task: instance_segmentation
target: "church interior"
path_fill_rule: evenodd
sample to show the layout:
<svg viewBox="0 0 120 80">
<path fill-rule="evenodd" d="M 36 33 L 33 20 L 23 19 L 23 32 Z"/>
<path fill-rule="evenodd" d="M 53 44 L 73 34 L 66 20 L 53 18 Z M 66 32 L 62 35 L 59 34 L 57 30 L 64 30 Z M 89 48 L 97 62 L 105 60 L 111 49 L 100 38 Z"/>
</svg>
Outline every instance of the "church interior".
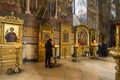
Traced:
<svg viewBox="0 0 120 80">
<path fill-rule="evenodd" d="M 0 0 L 0 80 L 32 80 L 36 79 L 37 80 L 120 80 L 120 22 L 120 0 Z M 51 59 L 52 68 L 45 68 L 45 59 L 46 53 L 45 44 L 48 39 L 52 39 L 54 46 L 52 49 L 53 55 Z"/>
</svg>

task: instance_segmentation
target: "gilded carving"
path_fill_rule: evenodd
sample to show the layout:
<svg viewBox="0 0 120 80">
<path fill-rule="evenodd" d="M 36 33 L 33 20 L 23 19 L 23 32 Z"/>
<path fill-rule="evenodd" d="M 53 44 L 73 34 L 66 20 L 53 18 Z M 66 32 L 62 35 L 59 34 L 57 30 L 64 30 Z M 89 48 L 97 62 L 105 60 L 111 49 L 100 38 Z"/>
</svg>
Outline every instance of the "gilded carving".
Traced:
<svg viewBox="0 0 120 80">
<path fill-rule="evenodd" d="M 1 55 L 3 56 L 14 55 L 16 51 L 14 48 L 7 48 L 5 49 L 4 47 L 3 52 L 5 52 Z"/>
<path fill-rule="evenodd" d="M 45 44 L 50 37 L 51 39 L 51 31 L 42 31 L 42 43 Z"/>
<path fill-rule="evenodd" d="M 68 49 L 72 48 L 69 46 L 69 47 L 65 45 L 66 46 L 62 46 L 62 52 L 61 57 L 66 58 L 70 56 L 71 54 L 70 55 L 71 51 Z"/>
<path fill-rule="evenodd" d="M 2 33 L 2 28 L 0 26 L 0 43 L 1 45 Z"/>
<path fill-rule="evenodd" d="M 75 44 L 77 47 L 77 51 L 78 55 L 84 55 L 85 52 L 89 52 L 89 41 L 90 35 L 89 34 L 89 30 L 87 26 L 83 24 L 82 24 L 78 26 L 77 26 L 75 30 Z"/>
<path fill-rule="evenodd" d="M 45 57 L 45 43 L 49 38 L 53 38 L 53 30 L 54 30 L 50 24 L 46 23 L 44 25 L 40 25 L 39 34 L 39 59 L 38 57 L 39 61 L 44 61 Z"/>
<path fill-rule="evenodd" d="M 117 40 L 116 38 L 116 46 L 115 48 L 111 48 L 110 50 L 112 51 L 108 52 L 112 55 L 115 60 L 116 65 L 115 68 L 116 69 L 115 80 L 120 80 L 120 49 L 119 42 L 120 44 L 119 39 L 119 30 L 120 25 L 117 25 L 116 28 L 116 37 L 117 39 L 118 38 Z"/>
<path fill-rule="evenodd" d="M 76 34 L 75 36 L 76 36 L 75 42 L 76 41 L 75 43 L 78 45 L 80 45 L 80 43 L 79 39 L 80 40 L 81 38 L 84 42 L 85 43 L 81 43 L 83 45 L 89 46 L 89 28 L 88 30 L 87 26 L 83 25 L 78 26 L 76 28 L 76 32 L 75 30 Z M 82 41 L 81 40 L 81 42 L 82 42 Z"/>
<path fill-rule="evenodd" d="M 69 32 L 65 31 L 63 31 L 63 41 L 64 43 L 68 43 L 69 41 Z"/>
<path fill-rule="evenodd" d="M 15 17 L 13 11 L 11 15 L 12 16 L 8 16 L 2 17 L 1 15 L 0 20 L 0 40 L 1 38 L 0 42 L 1 48 L 0 54 L 2 58 L 2 63 L 6 64 L 6 62 L 11 63 L 15 64 L 14 63 L 16 59 L 16 52 L 15 45 L 17 44 L 21 44 L 22 47 L 22 30 L 22 29 L 24 21 L 20 19 L 17 17 Z M 20 52 L 18 53 L 19 55 L 20 62 L 22 62 L 22 48 L 21 46 L 18 51 Z M 12 33 L 12 35 L 9 34 Z"/>
<path fill-rule="evenodd" d="M 71 56 L 71 37 L 70 32 L 71 34 L 71 28 L 70 24 L 66 23 L 61 23 L 60 36 L 60 57 L 62 57 L 66 58 L 70 56 Z"/>
</svg>

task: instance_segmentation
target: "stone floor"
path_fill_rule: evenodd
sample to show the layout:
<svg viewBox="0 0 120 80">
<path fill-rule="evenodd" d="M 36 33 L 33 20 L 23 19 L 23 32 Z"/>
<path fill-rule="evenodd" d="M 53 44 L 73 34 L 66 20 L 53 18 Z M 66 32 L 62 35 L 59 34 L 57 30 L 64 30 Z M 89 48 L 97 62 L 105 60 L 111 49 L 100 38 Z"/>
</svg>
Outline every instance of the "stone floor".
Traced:
<svg viewBox="0 0 120 80">
<path fill-rule="evenodd" d="M 14 65 L 10 66 L 12 65 L 6 66 L 1 66 L 0 69 L 0 80 L 115 80 L 115 70 L 114 68 L 116 64 L 115 63 L 113 58 L 111 57 L 105 58 L 91 59 L 87 57 L 78 57 L 79 61 L 77 62 L 72 62 L 72 60 L 70 59 L 61 59 L 57 62 L 61 64 L 60 66 L 51 68 L 45 68 L 44 66 L 44 62 L 38 63 L 40 62 L 28 62 L 20 65 L 20 67 L 22 70 L 22 72 L 20 73 L 9 75 L 6 74 L 7 69 L 11 67 L 14 68 Z"/>
</svg>

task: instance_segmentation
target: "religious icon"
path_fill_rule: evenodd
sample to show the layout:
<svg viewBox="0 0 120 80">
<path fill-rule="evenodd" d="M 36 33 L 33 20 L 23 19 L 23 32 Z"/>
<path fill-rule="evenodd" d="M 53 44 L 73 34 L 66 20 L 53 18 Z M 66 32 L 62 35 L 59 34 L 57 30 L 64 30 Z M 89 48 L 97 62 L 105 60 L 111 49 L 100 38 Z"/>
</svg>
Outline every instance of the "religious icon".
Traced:
<svg viewBox="0 0 120 80">
<path fill-rule="evenodd" d="M 64 32 L 63 35 L 63 42 L 69 42 L 69 33 Z"/>
<path fill-rule="evenodd" d="M 42 40 L 45 44 L 50 37 L 51 39 L 51 32 L 49 31 L 43 31 L 42 35 L 42 39 L 44 40 Z"/>
<path fill-rule="evenodd" d="M 19 29 L 19 26 L 17 25 L 5 24 L 4 34 L 5 42 L 17 42 Z"/>
<path fill-rule="evenodd" d="M 87 39 L 87 33 L 84 31 L 80 31 L 78 34 L 78 44 L 81 45 L 87 45 L 87 41 L 88 37 Z"/>
<path fill-rule="evenodd" d="M 5 37 L 6 41 L 7 42 L 17 42 L 17 37 L 15 32 L 13 32 L 14 30 L 13 26 L 12 28 L 11 26 L 10 31 L 9 33 L 7 29 Z"/>
</svg>

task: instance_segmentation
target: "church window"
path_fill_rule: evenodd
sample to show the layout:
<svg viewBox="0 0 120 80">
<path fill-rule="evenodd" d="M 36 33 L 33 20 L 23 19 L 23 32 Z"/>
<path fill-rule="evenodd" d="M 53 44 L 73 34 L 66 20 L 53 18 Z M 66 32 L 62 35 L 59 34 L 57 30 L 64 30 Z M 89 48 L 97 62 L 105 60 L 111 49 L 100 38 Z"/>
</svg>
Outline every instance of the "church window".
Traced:
<svg viewBox="0 0 120 80">
<path fill-rule="evenodd" d="M 81 23 L 87 23 L 87 0 L 74 0 L 74 13 L 80 22 Z"/>
</svg>

